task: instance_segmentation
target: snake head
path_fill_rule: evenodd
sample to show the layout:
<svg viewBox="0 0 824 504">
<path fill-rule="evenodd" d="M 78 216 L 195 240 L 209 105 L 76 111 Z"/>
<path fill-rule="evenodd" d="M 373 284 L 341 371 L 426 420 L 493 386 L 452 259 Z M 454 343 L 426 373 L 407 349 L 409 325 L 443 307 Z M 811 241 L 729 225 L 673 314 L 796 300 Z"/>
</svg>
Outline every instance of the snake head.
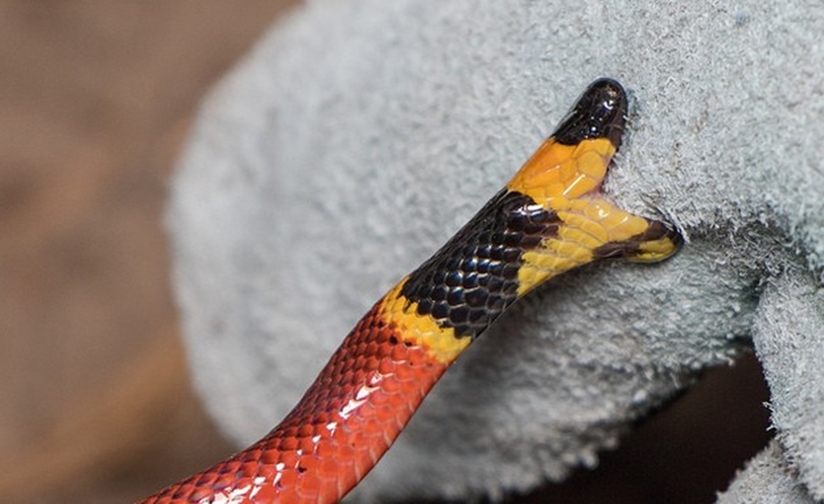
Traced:
<svg viewBox="0 0 824 504">
<path fill-rule="evenodd" d="M 626 94 L 619 83 L 611 79 L 602 78 L 592 83 L 579 98 L 553 133 L 539 148 L 509 183 L 508 188 L 527 195 L 543 206 L 560 208 L 566 206 L 567 200 L 598 193 L 612 159 L 620 145 L 626 119 L 627 101 Z"/>
<path fill-rule="evenodd" d="M 519 273 L 521 290 L 525 291 L 552 276 L 592 261 L 619 257 L 638 262 L 657 262 L 673 255 L 684 241 L 673 225 L 632 214 L 616 206 L 601 194 L 601 187 L 613 157 L 620 146 L 625 127 L 627 108 L 626 94 L 620 84 L 612 79 L 603 78 L 595 81 L 585 90 L 553 133 L 539 148 L 507 185 L 508 190 L 527 196 L 535 203 L 553 215 L 554 234 L 544 239 L 539 246 L 523 255 L 524 263 Z"/>
<path fill-rule="evenodd" d="M 607 139 L 616 151 L 620 146 L 627 114 L 627 98 L 624 89 L 617 81 L 607 78 L 600 78 L 592 83 L 582 94 L 564 118 L 557 127 L 553 136 L 555 142 L 564 145 L 578 145 L 582 140 L 595 139 Z"/>
</svg>

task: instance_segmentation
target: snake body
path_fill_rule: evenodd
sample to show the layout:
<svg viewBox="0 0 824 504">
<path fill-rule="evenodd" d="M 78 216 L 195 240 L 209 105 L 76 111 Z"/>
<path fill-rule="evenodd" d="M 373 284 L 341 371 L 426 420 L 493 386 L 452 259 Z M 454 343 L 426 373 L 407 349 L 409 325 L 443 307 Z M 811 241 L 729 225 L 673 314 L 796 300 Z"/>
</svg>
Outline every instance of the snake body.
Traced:
<svg viewBox="0 0 824 504">
<path fill-rule="evenodd" d="M 626 94 L 618 82 L 601 78 L 590 85 L 552 135 L 525 164 L 515 177 L 433 256 L 395 286 L 375 304 L 348 335 L 295 408 L 264 438 L 237 454 L 142 501 L 146 504 L 219 503 L 308 503 L 321 504 L 337 502 L 369 472 L 394 441 L 432 387 L 466 347 L 482 334 L 509 306 L 545 280 L 582 265 L 605 258 L 622 257 L 644 262 L 659 261 L 675 253 L 682 239 L 672 226 L 625 212 L 600 196 L 600 185 L 621 142 L 627 108 Z"/>
</svg>

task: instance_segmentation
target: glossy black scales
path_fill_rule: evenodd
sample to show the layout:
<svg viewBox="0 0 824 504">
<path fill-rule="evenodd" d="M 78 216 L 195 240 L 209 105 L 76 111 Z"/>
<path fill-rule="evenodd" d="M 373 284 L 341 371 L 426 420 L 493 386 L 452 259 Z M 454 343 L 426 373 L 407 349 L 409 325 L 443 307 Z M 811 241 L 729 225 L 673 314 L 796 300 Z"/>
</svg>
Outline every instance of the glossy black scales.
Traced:
<svg viewBox="0 0 824 504">
<path fill-rule="evenodd" d="M 410 301 L 418 303 L 418 315 L 431 315 L 442 327 L 453 327 L 457 337 L 470 336 L 477 337 L 517 298 L 518 271 L 522 263 L 522 254 L 526 251 L 538 247 L 543 239 L 556 234 L 560 222 L 555 214 L 534 203 L 533 199 L 517 192 L 502 190 L 465 226 L 431 258 L 410 275 L 400 292 Z"/>
<path fill-rule="evenodd" d="M 559 125 L 553 135 L 556 142 L 565 145 L 575 145 L 584 140 L 596 138 L 607 138 L 617 150 L 620 146 L 627 110 L 627 98 L 624 90 L 618 82 L 608 78 L 602 78 L 593 82 L 579 98 L 573 107 Z"/>
</svg>

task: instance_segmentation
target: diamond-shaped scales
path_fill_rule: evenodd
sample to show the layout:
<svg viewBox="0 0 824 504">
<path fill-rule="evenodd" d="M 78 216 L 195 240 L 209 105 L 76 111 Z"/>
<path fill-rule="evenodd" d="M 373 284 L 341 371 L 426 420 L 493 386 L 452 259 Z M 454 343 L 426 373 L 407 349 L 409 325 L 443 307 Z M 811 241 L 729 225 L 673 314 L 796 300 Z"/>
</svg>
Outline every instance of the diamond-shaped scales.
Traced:
<svg viewBox="0 0 824 504">
<path fill-rule="evenodd" d="M 456 335 L 477 337 L 517 297 L 518 273 L 524 251 L 540 246 L 545 239 L 556 234 L 560 222 L 554 214 L 537 205 L 528 197 L 517 193 L 502 191 L 486 206 L 431 259 L 410 275 L 401 292 L 409 301 L 418 303 L 418 314 L 431 316 L 442 326 L 454 328 Z"/>
</svg>

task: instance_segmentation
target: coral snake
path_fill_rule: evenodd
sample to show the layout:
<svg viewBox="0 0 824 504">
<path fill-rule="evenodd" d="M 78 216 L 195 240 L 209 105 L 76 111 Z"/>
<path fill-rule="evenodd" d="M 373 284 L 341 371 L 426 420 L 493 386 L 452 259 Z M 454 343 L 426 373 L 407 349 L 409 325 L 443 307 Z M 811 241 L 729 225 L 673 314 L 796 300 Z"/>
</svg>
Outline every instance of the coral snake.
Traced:
<svg viewBox="0 0 824 504">
<path fill-rule="evenodd" d="M 600 187 L 612 158 L 620 145 L 628 108 L 624 89 L 612 79 L 598 79 L 587 88 L 550 138 L 544 142 L 511 181 L 434 255 L 396 285 L 374 305 L 349 334 L 294 409 L 270 433 L 245 450 L 142 501 L 146 504 L 218 503 L 336 503 L 368 473 L 394 441 L 434 384 L 467 346 L 482 334 L 509 306 L 544 281 L 566 271 L 600 259 L 619 257 L 649 263 L 667 258 L 677 250 L 683 239 L 671 225 L 627 213 L 602 197 Z"/>
</svg>

